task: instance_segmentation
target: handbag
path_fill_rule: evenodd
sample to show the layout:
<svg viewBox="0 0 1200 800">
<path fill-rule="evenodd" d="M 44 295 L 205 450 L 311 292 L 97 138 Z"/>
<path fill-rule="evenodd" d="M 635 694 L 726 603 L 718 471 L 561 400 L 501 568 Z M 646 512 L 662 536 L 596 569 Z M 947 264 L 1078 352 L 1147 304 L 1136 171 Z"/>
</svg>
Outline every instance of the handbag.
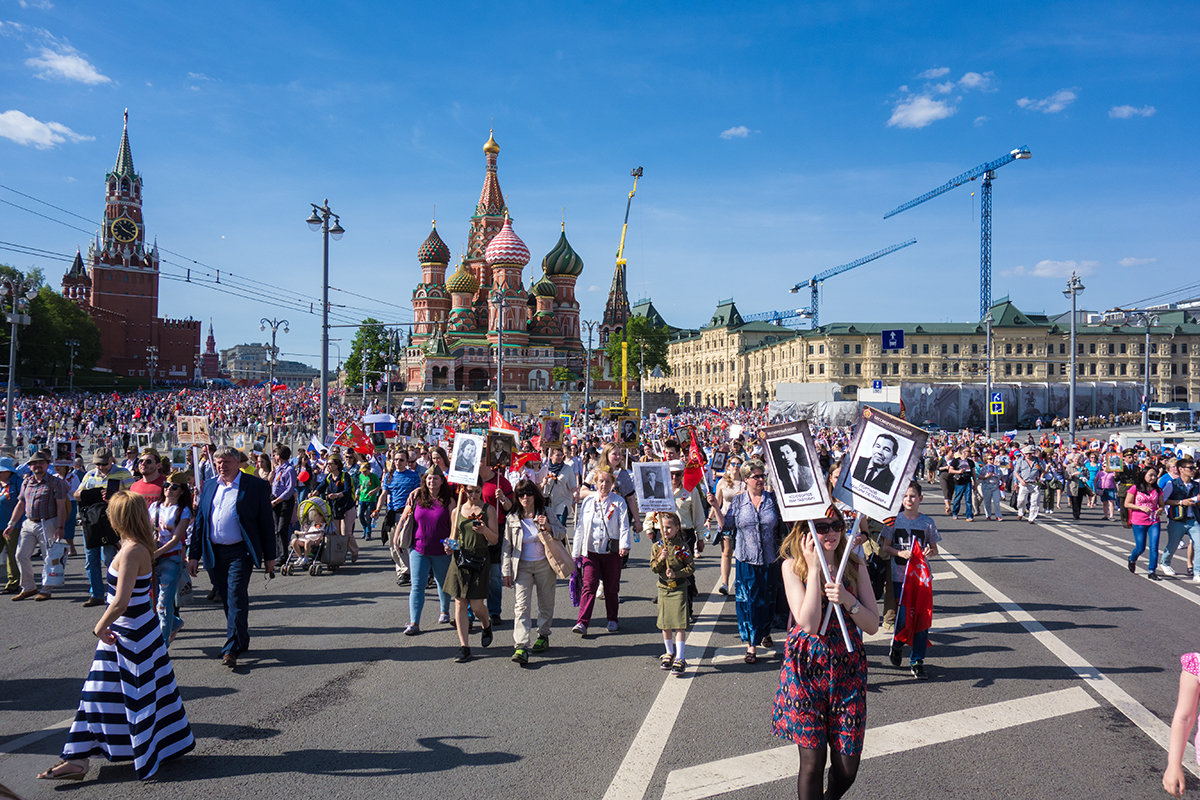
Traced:
<svg viewBox="0 0 1200 800">
<path fill-rule="evenodd" d="M 460 572 L 469 580 L 469 575 L 475 573 L 481 572 L 490 567 L 487 556 L 474 556 L 461 549 L 454 550 L 454 555 L 455 563 Z"/>
<path fill-rule="evenodd" d="M 557 577 L 561 579 L 569 579 L 575 570 L 574 561 L 570 551 L 560 540 L 543 532 L 538 532 L 546 553 L 546 557 Z"/>
<path fill-rule="evenodd" d="M 404 550 L 412 549 L 415 531 L 415 515 L 410 513 L 405 515 L 402 520 L 399 535 L 399 547 Z"/>
</svg>

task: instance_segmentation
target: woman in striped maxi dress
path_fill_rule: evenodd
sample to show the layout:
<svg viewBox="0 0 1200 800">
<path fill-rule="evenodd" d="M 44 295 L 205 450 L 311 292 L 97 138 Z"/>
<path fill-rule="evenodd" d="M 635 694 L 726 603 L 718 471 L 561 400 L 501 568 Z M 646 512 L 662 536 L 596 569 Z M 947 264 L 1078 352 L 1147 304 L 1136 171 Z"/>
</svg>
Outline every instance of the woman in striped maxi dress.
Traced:
<svg viewBox="0 0 1200 800">
<path fill-rule="evenodd" d="M 144 498 L 124 490 L 108 500 L 108 518 L 120 537 L 120 549 L 108 569 L 108 607 L 92 631 L 99 640 L 61 761 L 37 776 L 42 779 L 80 780 L 86 775 L 90 756 L 102 756 L 111 761 L 133 761 L 138 779 L 151 778 L 162 762 L 190 751 L 195 743 L 180 697 L 150 593 L 153 576 L 152 563 L 156 542 Z"/>
</svg>

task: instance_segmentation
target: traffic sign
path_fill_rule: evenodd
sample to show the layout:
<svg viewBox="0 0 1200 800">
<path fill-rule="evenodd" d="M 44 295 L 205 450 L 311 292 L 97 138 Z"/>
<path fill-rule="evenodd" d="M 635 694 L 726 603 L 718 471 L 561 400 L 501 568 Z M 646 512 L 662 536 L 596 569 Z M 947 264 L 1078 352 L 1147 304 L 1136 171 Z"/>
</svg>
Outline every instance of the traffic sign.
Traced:
<svg viewBox="0 0 1200 800">
<path fill-rule="evenodd" d="M 1003 401 L 1002 392 L 998 391 L 995 391 L 990 394 L 990 403 L 1002 403 Z"/>
<path fill-rule="evenodd" d="M 872 385 L 872 389 L 877 391 L 882 389 L 883 385 L 881 380 L 873 380 Z"/>
<path fill-rule="evenodd" d="M 891 330 L 885 330 L 881 331 L 882 349 L 887 350 L 896 350 L 903 349 L 904 345 L 904 333 L 903 329 L 895 329 Z"/>
<path fill-rule="evenodd" d="M 990 403 L 990 415 L 1003 415 L 1004 411 L 1004 403 L 1000 401 L 994 401 Z"/>
</svg>

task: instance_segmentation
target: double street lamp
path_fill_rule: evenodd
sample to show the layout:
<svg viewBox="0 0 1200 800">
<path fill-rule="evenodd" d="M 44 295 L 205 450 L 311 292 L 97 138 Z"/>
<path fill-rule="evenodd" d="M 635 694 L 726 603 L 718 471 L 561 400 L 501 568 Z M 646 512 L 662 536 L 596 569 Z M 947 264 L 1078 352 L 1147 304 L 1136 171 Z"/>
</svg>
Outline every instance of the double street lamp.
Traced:
<svg viewBox="0 0 1200 800">
<path fill-rule="evenodd" d="M 1066 288 L 1062 293 L 1071 300 L 1070 337 L 1070 361 L 1069 400 L 1069 433 L 1071 444 L 1075 443 L 1077 422 L 1076 407 L 1077 357 L 1076 331 L 1077 321 L 1077 295 L 1085 289 L 1077 273 L 1072 272 Z"/>
<path fill-rule="evenodd" d="M 260 321 L 260 331 L 265 331 L 269 326 L 272 333 L 271 342 L 268 352 L 269 374 L 268 397 L 268 418 L 269 430 L 274 434 L 274 404 L 273 400 L 279 349 L 276 345 L 276 339 L 279 328 L 283 328 L 285 334 L 290 332 L 289 321 L 285 319 L 267 318 L 263 317 Z"/>
<path fill-rule="evenodd" d="M 588 428 L 588 423 L 590 419 L 591 412 L 590 407 L 590 389 L 592 369 L 592 339 L 594 331 L 598 325 L 598 321 L 588 320 L 584 320 L 580 323 L 587 331 L 588 335 L 585 365 L 585 386 L 584 421 L 585 432 Z"/>
<path fill-rule="evenodd" d="M 29 303 L 37 294 L 37 288 L 33 280 L 23 276 L 0 282 L 0 305 L 7 298 L 11 298 L 11 307 L 6 313 L 6 319 L 11 324 L 8 376 L 6 398 L 6 412 L 4 446 L 7 450 L 13 447 L 13 402 L 15 387 L 15 375 L 17 344 L 19 326 L 30 324 L 31 319 L 28 313 Z"/>
<path fill-rule="evenodd" d="M 67 339 L 64 343 L 69 349 L 69 369 L 68 373 L 69 383 L 69 393 L 73 393 L 73 370 L 76 351 L 80 346 L 79 340 L 75 339 Z"/>
<path fill-rule="evenodd" d="M 321 231 L 323 239 L 322 306 L 322 337 L 321 358 L 319 434 L 323 445 L 328 431 L 328 399 L 327 395 L 329 328 L 328 318 L 329 300 L 329 238 L 339 240 L 345 231 L 340 224 L 340 218 L 330 209 L 327 197 L 321 205 L 311 204 L 312 212 L 306 221 L 312 231 Z M 334 220 L 331 227 L 330 219 Z"/>
</svg>

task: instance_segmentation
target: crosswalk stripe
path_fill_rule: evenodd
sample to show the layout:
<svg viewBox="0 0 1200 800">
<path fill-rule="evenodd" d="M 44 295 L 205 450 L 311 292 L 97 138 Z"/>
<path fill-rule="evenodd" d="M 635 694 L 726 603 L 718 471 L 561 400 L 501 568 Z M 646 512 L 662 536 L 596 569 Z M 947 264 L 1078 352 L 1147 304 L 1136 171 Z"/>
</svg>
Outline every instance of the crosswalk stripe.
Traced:
<svg viewBox="0 0 1200 800">
<path fill-rule="evenodd" d="M 997 730 L 1019 726 L 1099 707 L 1099 703 L 1081 687 L 1077 686 L 1047 693 L 934 715 L 920 719 L 867 729 L 863 755 L 864 760 L 957 740 Z M 698 800 L 778 780 L 794 779 L 798 771 L 798 754 L 795 745 L 785 746 L 672 771 L 668 776 L 662 796 L 665 800 Z"/>
<path fill-rule="evenodd" d="M 959 630 L 995 624 L 1004 624 L 1011 621 L 1001 612 L 986 612 L 938 618 L 935 614 L 930 632 L 931 636 L 940 633 L 948 633 Z M 889 632 L 885 632 L 881 629 L 878 633 L 863 636 L 864 640 L 869 642 L 890 640 L 893 634 Z"/>
</svg>

